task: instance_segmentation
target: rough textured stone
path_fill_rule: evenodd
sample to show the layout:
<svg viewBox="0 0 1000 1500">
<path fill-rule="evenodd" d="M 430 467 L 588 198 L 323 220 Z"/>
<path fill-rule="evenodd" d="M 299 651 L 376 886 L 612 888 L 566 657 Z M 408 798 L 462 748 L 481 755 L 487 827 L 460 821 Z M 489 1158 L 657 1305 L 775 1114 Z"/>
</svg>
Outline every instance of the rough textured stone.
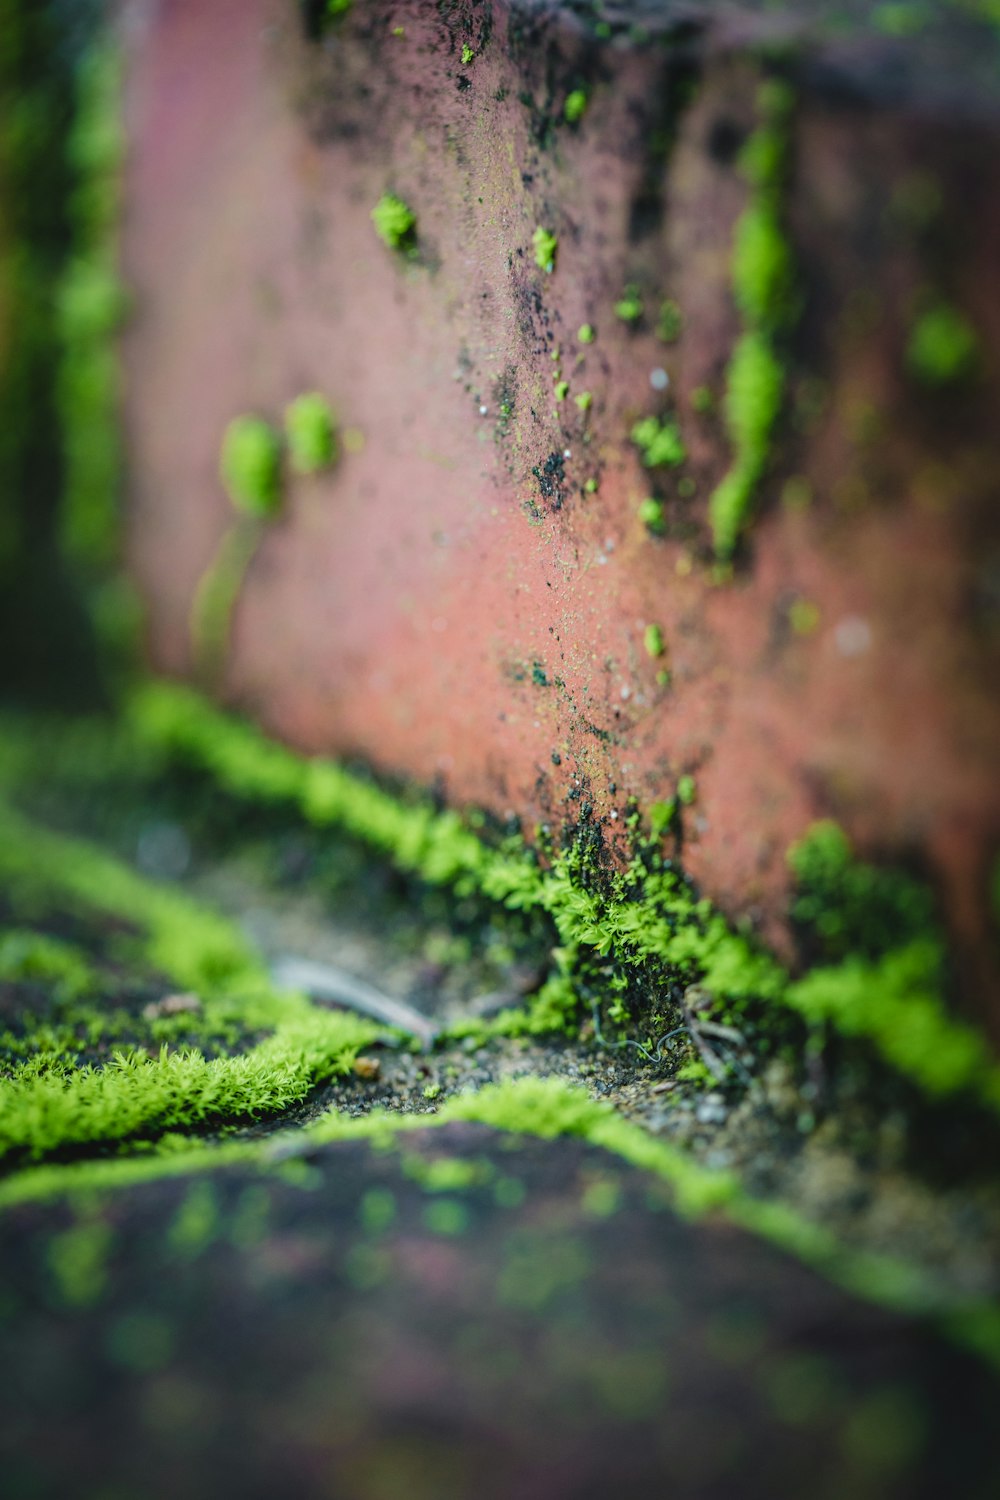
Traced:
<svg viewBox="0 0 1000 1500">
<path fill-rule="evenodd" d="M 69 1203 L 24 1205 L 0 1219 L 1 1343 L 7 1376 L 0 1428 L 8 1485 L 19 1495 L 262 1497 L 281 1492 L 366 1500 L 516 1495 L 547 1500 L 668 1492 L 679 1497 L 935 1497 L 945 1492 L 978 1500 L 990 1493 L 997 1453 L 993 1376 L 919 1325 L 856 1302 L 784 1255 L 718 1221 L 689 1225 L 672 1212 L 662 1186 L 578 1141 L 518 1141 L 481 1127 L 454 1125 L 410 1136 L 389 1152 L 351 1143 L 321 1148 L 269 1172 L 229 1169 Z"/>
</svg>

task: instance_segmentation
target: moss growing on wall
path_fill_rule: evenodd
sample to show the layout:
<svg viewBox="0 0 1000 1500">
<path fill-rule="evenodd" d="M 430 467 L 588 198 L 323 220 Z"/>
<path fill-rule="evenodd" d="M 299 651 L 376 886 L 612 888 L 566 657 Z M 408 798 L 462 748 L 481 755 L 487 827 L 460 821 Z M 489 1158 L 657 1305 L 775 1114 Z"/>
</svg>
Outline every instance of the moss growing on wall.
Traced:
<svg viewBox="0 0 1000 1500">
<path fill-rule="evenodd" d="M 291 467 L 298 474 L 310 474 L 329 466 L 337 460 L 337 450 L 335 426 L 332 410 L 326 398 L 320 392 L 303 393 L 289 404 L 285 411 L 284 423 Z"/>
<path fill-rule="evenodd" d="M 558 239 L 555 233 L 542 226 L 537 226 L 532 236 L 532 244 L 535 262 L 538 267 L 550 275 L 554 271 L 558 247 Z"/>
<path fill-rule="evenodd" d="M 734 449 L 732 465 L 710 498 L 709 513 L 716 553 L 723 559 L 731 557 L 748 520 L 757 488 L 769 462 L 771 434 L 780 412 L 784 388 L 784 372 L 768 338 L 759 332 L 748 332 L 738 340 L 728 367 L 724 411 L 727 427 Z"/>
<path fill-rule="evenodd" d="M 377 235 L 388 248 L 397 251 L 410 251 L 416 246 L 416 214 L 397 194 L 385 193 L 371 211 L 371 218 Z"/>
<path fill-rule="evenodd" d="M 639 503 L 638 514 L 640 520 L 653 535 L 662 535 L 665 529 L 665 515 L 663 503 L 654 497 L 648 497 Z"/>
<path fill-rule="evenodd" d="M 582 89 L 574 89 L 567 95 L 564 107 L 564 116 L 568 123 L 573 124 L 578 123 L 585 113 L 589 102 L 587 92 Z"/>
<path fill-rule="evenodd" d="M 641 451 L 644 466 L 650 468 L 664 466 L 675 467 L 683 463 L 686 457 L 686 451 L 677 423 L 671 419 L 661 419 L 651 416 L 634 423 L 630 435 L 632 440 Z"/>
<path fill-rule="evenodd" d="M 249 415 L 241 415 L 231 420 L 224 433 L 220 453 L 219 472 L 225 490 L 235 506 L 250 515 L 265 518 L 274 515 L 281 506 L 281 442 L 278 433 L 263 419 Z"/>
<path fill-rule="evenodd" d="M 957 309 L 940 302 L 923 312 L 912 328 L 906 350 L 906 363 L 912 374 L 924 384 L 933 387 L 941 387 L 965 380 L 975 371 L 979 356 L 979 343 L 975 332 L 965 317 Z"/>
<path fill-rule="evenodd" d="M 745 326 L 729 362 L 724 410 L 733 453 L 731 467 L 709 499 L 709 515 L 716 555 L 725 562 L 731 558 L 751 516 L 756 493 L 769 461 L 772 435 L 780 413 L 784 387 L 784 367 L 777 347 L 781 333 L 796 319 L 797 299 L 791 253 L 781 221 L 782 199 L 788 167 L 788 132 L 793 100 L 787 86 L 772 80 L 758 90 L 758 104 L 764 119 L 745 146 L 740 162 L 751 188 L 750 201 L 736 227 L 733 256 L 733 295 Z"/>
</svg>

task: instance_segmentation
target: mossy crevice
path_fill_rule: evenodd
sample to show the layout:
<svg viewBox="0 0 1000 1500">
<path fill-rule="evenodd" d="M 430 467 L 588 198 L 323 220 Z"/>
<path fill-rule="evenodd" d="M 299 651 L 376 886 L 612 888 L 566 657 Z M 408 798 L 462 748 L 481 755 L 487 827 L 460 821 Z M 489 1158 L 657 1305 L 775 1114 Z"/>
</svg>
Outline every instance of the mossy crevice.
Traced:
<svg viewBox="0 0 1000 1500">
<path fill-rule="evenodd" d="M 123 950 L 138 953 L 146 965 L 198 996 L 202 1009 L 201 1028 L 211 1034 L 230 1027 L 266 1036 L 242 1054 L 207 1058 L 196 1045 L 172 1052 L 164 1043 L 158 1056 L 123 1047 L 103 1068 L 77 1063 L 73 1056 L 31 1056 L 12 1065 L 0 1083 L 0 1157 L 32 1158 L 96 1143 L 111 1144 L 282 1112 L 303 1100 L 317 1085 L 350 1068 L 359 1050 L 380 1036 L 380 1029 L 354 1016 L 320 1009 L 301 995 L 276 991 L 256 953 L 225 919 L 175 891 L 148 880 L 87 842 L 47 831 L 0 802 L 0 880 L 22 906 L 43 910 L 50 904 L 133 924 L 135 935 L 119 938 Z M 66 983 L 66 964 L 52 947 L 20 958 L 21 965 L 60 969 L 60 982 Z"/>
<path fill-rule="evenodd" d="M 844 944 L 812 951 L 817 967 L 798 979 L 723 917 L 661 852 L 656 827 L 651 841 L 641 838 L 638 814 L 629 818 L 637 849 L 624 870 L 595 859 L 601 831 L 583 826 L 564 848 L 526 846 L 518 837 L 491 843 L 455 810 L 440 811 L 418 796 L 406 801 L 329 759 L 304 759 L 217 710 L 188 689 L 158 683 L 142 689 L 132 700 L 131 721 L 136 735 L 162 753 L 198 765 L 239 798 L 293 806 L 315 826 L 340 826 L 428 884 L 449 886 L 460 895 L 480 894 L 515 911 L 542 913 L 550 920 L 556 939 L 557 972 L 537 999 L 543 1015 L 564 1026 L 583 1014 L 587 966 L 611 959 L 616 967 L 609 1018 L 619 1024 L 630 1018 L 629 990 L 654 996 L 697 983 L 724 1015 L 752 1005 L 822 1021 L 847 1036 L 862 1038 L 892 1067 L 933 1097 L 967 1093 L 992 1110 L 1000 1110 L 1000 1070 L 979 1032 L 951 1018 L 943 998 L 945 946 L 932 931 L 919 971 L 913 945 L 929 899 L 919 886 L 857 864 L 844 840 L 834 849 L 827 824 L 790 856 L 800 886 L 791 914 L 803 926 L 813 908 L 838 915 Z M 910 1043 L 899 1037 L 906 1006 L 907 974 L 913 982 L 914 1012 L 920 1018 Z M 694 797 L 694 783 L 683 777 L 682 804 Z"/>
</svg>

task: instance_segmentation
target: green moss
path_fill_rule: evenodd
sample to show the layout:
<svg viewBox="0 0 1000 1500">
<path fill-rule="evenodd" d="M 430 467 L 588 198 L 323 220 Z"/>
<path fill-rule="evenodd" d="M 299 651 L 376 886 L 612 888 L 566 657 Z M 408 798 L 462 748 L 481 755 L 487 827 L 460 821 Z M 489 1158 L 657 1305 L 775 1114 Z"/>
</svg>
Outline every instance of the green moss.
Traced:
<svg viewBox="0 0 1000 1500">
<path fill-rule="evenodd" d="M 57 317 L 62 348 L 57 394 L 64 462 L 61 531 L 66 553 L 94 579 L 102 577 L 119 556 L 120 437 L 118 423 L 120 377 L 114 339 L 127 305 L 117 268 L 117 233 L 124 140 L 120 121 L 121 59 L 118 49 L 104 37 L 85 55 L 78 73 L 76 111 L 66 150 L 77 184 L 71 199 L 73 250 L 57 293 Z"/>
<path fill-rule="evenodd" d="M 826 960 L 837 960 L 853 955 L 874 958 L 894 947 L 906 946 L 936 931 L 933 900 L 925 886 L 902 871 L 886 870 L 857 861 L 844 831 L 835 823 L 826 819 L 814 825 L 803 838 L 789 849 L 788 862 L 796 880 L 797 891 L 791 906 L 791 918 L 810 946 Z"/>
<path fill-rule="evenodd" d="M 791 1003 L 810 1020 L 831 1022 L 841 1034 L 868 1037 L 891 1064 L 934 1096 L 971 1092 L 992 1108 L 1000 1102 L 1000 1075 L 985 1040 L 975 1030 L 950 1018 L 941 999 L 946 959 L 943 938 L 937 927 L 932 898 L 924 885 L 900 870 L 882 869 L 856 860 L 846 836 L 834 822 L 819 822 L 788 853 L 797 888 L 790 912 L 804 946 L 822 962 L 790 987 Z"/>
<path fill-rule="evenodd" d="M 686 451 L 676 422 L 671 419 L 661 419 L 651 416 L 634 423 L 630 434 L 632 441 L 641 449 L 643 465 L 650 468 L 662 466 L 676 467 L 686 459 Z"/>
<path fill-rule="evenodd" d="M 552 925 L 558 967 L 528 1008 L 464 1028 L 477 1034 L 513 1035 L 575 1028 L 585 1012 L 580 995 L 609 960 L 617 982 L 641 973 L 644 986 L 699 983 L 721 1008 L 774 1005 L 863 1039 L 893 1067 L 929 1093 L 970 1095 L 1000 1111 L 1000 1073 L 976 1033 L 951 1021 L 941 999 L 943 960 L 928 892 L 908 875 L 858 864 L 840 830 L 823 824 L 789 854 L 797 886 L 791 914 L 816 969 L 796 980 L 713 910 L 659 852 L 659 839 L 695 792 L 693 778 L 680 777 L 676 800 L 650 810 L 653 842 L 640 845 L 627 869 L 596 870 L 585 841 L 569 842 L 542 862 L 518 838 L 486 843 L 464 819 L 416 797 L 401 798 L 327 760 L 305 760 L 213 709 L 189 690 L 154 684 L 137 695 L 132 705 L 132 739 L 120 753 L 143 763 L 201 766 L 233 797 L 296 809 L 318 828 L 340 826 L 425 881 L 541 916 Z M 205 1027 L 235 1023 L 269 1034 L 246 1058 L 207 1060 L 193 1053 L 156 1058 L 126 1055 L 103 1074 L 63 1066 L 43 1082 L 29 1070 L 19 1074 L 7 1146 L 22 1152 L 53 1149 L 56 1140 L 96 1141 L 94 1120 L 116 1140 L 198 1128 L 210 1119 L 230 1120 L 239 1109 L 279 1109 L 343 1066 L 374 1033 L 349 1031 L 301 998 L 275 996 L 255 956 L 227 924 L 76 841 L 57 838 L 5 810 L 0 821 L 0 877 L 9 890 L 86 910 L 105 909 L 135 924 L 144 959 L 205 1002 Z M 32 961 L 15 943 L 6 957 L 14 965 Z M 904 1021 L 908 994 L 913 1001 L 914 1026 Z M 39 961 L 60 966 L 63 958 L 50 952 Z M 69 963 L 62 977 L 74 984 Z"/>
<path fill-rule="evenodd" d="M 717 557 L 729 561 L 750 519 L 759 483 L 767 469 L 773 432 L 779 417 L 784 390 L 784 368 L 776 346 L 781 333 L 796 320 L 798 301 L 792 257 L 781 223 L 781 207 L 788 157 L 787 123 L 793 100 L 788 87 L 775 80 L 762 86 L 757 99 L 765 120 L 749 139 L 740 161 L 751 186 L 751 200 L 736 226 L 732 270 L 734 298 L 745 325 L 729 363 L 724 411 L 733 453 L 731 467 L 710 498 L 709 515 Z"/>
<path fill-rule="evenodd" d="M 662 656 L 665 649 L 665 644 L 662 629 L 658 624 L 653 623 L 646 626 L 644 633 L 644 646 L 648 655 L 654 658 Z"/>
<path fill-rule="evenodd" d="M 792 602 L 788 610 L 788 617 L 792 630 L 796 635 L 805 636 L 813 634 L 819 626 L 821 615 L 818 607 L 814 602 L 800 598 Z"/>
<path fill-rule="evenodd" d="M 669 344 L 675 342 L 680 336 L 683 325 L 683 320 L 680 308 L 675 301 L 668 299 L 661 303 L 657 325 L 657 336 L 661 341 Z"/>
<path fill-rule="evenodd" d="M 767 202 L 752 202 L 737 223 L 733 263 L 733 289 L 736 302 L 748 325 L 773 328 L 787 322 L 792 304 L 793 281 L 791 253 L 772 205 Z"/>
<path fill-rule="evenodd" d="M 643 304 L 638 290 L 634 285 L 630 285 L 625 288 L 621 298 L 614 304 L 614 313 L 621 320 L 629 324 L 635 324 L 640 320 L 643 314 Z"/>
<path fill-rule="evenodd" d="M 584 391 L 574 397 L 574 401 L 580 411 L 585 413 L 591 409 L 593 400 L 592 395 L 589 391 Z"/>
<path fill-rule="evenodd" d="M 735 451 L 733 464 L 710 498 L 709 513 L 716 553 L 722 560 L 731 557 L 751 515 L 758 485 L 769 460 L 771 434 L 780 412 L 784 388 L 784 372 L 769 339 L 760 332 L 748 332 L 738 341 L 728 367 L 725 412 L 728 432 Z"/>
<path fill-rule="evenodd" d="M 975 371 L 979 355 L 979 343 L 975 332 L 964 316 L 954 308 L 942 303 L 930 308 L 921 315 L 912 329 L 906 351 L 907 366 L 916 378 L 928 386 L 941 387 L 962 381 Z"/>
<path fill-rule="evenodd" d="M 577 337 L 579 342 L 586 345 L 593 343 L 596 336 L 593 326 L 589 322 L 581 325 L 578 330 Z"/>
<path fill-rule="evenodd" d="M 193 658 L 200 679 L 205 686 L 213 686 L 218 682 L 228 653 L 233 617 L 246 573 L 263 535 L 263 522 L 256 516 L 248 515 L 240 518 L 224 535 L 212 563 L 199 580 L 192 603 L 189 621 Z"/>
<path fill-rule="evenodd" d="M 682 805 L 687 806 L 692 805 L 696 798 L 696 786 L 694 778 L 689 774 L 684 774 L 679 778 L 677 786 L 677 798 Z"/>
<path fill-rule="evenodd" d="M 532 240 L 535 262 L 539 268 L 550 274 L 554 271 L 558 247 L 558 238 L 553 232 L 539 225 L 533 233 Z"/>
<path fill-rule="evenodd" d="M 639 503 L 638 514 L 640 520 L 652 534 L 662 535 L 665 529 L 665 515 L 663 503 L 654 497 L 648 497 Z"/>
<path fill-rule="evenodd" d="M 281 506 L 281 444 L 279 435 L 267 422 L 258 417 L 243 415 L 231 420 L 224 433 L 220 455 L 219 473 L 224 487 L 234 506 L 250 515 L 270 518 Z"/>
<path fill-rule="evenodd" d="M 212 1244 L 219 1236 L 222 1226 L 218 1200 L 212 1184 L 206 1181 L 201 1181 L 194 1184 L 185 1198 L 167 1234 L 167 1243 L 174 1253 L 187 1259 L 193 1259 Z"/>
<path fill-rule="evenodd" d="M 36 1158 L 71 1145 L 119 1141 L 280 1111 L 304 1099 L 317 1084 L 350 1067 L 359 1049 L 373 1040 L 378 1029 L 352 1016 L 317 1009 L 302 997 L 274 992 L 256 955 L 227 921 L 167 888 L 153 884 L 87 843 L 47 832 L 0 803 L 0 879 L 21 900 L 49 903 L 134 924 L 145 961 L 180 987 L 197 993 L 203 1002 L 207 1026 L 238 1021 L 243 1030 L 273 1033 L 244 1055 L 207 1060 L 194 1048 L 157 1056 L 120 1050 L 102 1070 L 55 1059 L 45 1069 L 26 1064 L 0 1083 L 0 1158 L 13 1153 Z M 51 945 L 40 945 L 32 952 L 24 942 L 7 948 L 8 964 L 44 966 L 58 982 L 91 983 L 91 977 Z"/>
<path fill-rule="evenodd" d="M 979 1032 L 950 1018 L 940 1000 L 943 956 L 940 945 L 932 937 L 915 940 L 872 962 L 853 955 L 834 968 L 814 968 L 789 991 L 796 1008 L 810 1020 L 832 1022 L 841 1034 L 873 1039 L 880 1052 L 899 1071 L 917 1082 L 929 1095 L 943 1097 L 962 1092 L 978 1095 L 982 1102 L 994 1109 L 1000 1104 L 1000 1078 L 989 1047 Z"/>
<path fill-rule="evenodd" d="M 908 37 L 919 33 L 931 21 L 931 13 L 926 5 L 912 2 L 914 0 L 885 0 L 873 8 L 871 15 L 871 23 L 874 28 L 886 35 L 897 37 Z"/>
<path fill-rule="evenodd" d="M 564 380 L 560 380 L 555 383 L 554 392 L 555 398 L 557 402 L 563 401 L 569 393 L 569 382 Z"/>
<path fill-rule="evenodd" d="M 463 45 L 461 53 L 461 61 L 463 66 L 467 66 L 475 59 L 475 50 L 467 43 Z"/>
<path fill-rule="evenodd" d="M 578 123 L 585 113 L 589 102 L 588 95 L 584 89 L 575 89 L 568 94 L 564 107 L 564 116 L 568 123 L 573 124 Z"/>
<path fill-rule="evenodd" d="M 51 1239 L 47 1248 L 48 1265 L 61 1301 L 71 1308 L 87 1307 L 98 1302 L 106 1289 L 108 1278 L 108 1258 L 113 1233 L 106 1222 L 97 1218 L 82 1221 Z"/>
<path fill-rule="evenodd" d="M 72 1000 L 95 993 L 99 982 L 94 967 L 77 947 L 63 940 L 29 929 L 10 928 L 0 936 L 0 981 L 42 983 L 55 988 L 61 997 Z"/>
<path fill-rule="evenodd" d="M 312 392 L 299 395 L 285 410 L 285 432 L 288 445 L 291 466 L 297 474 L 311 474 L 333 464 L 337 457 L 337 449 L 334 418 L 328 401 L 320 393 Z"/>
<path fill-rule="evenodd" d="M 382 196 L 371 212 L 371 218 L 377 234 L 388 248 L 399 251 L 411 250 L 416 244 L 416 214 L 403 200 L 394 194 L 388 193 Z"/>
<path fill-rule="evenodd" d="M 754 1001 L 785 1007 L 812 1019 L 819 1002 L 743 934 L 733 931 L 709 903 L 698 899 L 684 878 L 651 850 L 596 882 L 583 846 L 573 845 L 556 853 L 546 869 L 516 839 L 491 848 L 453 811 L 438 813 L 424 800 L 402 801 L 332 762 L 304 760 L 218 712 L 185 689 L 156 684 L 135 697 L 133 715 L 138 732 L 162 750 L 205 768 L 233 793 L 251 800 L 295 805 L 316 826 L 339 825 L 433 885 L 449 885 L 462 895 L 475 891 L 514 910 L 544 912 L 551 920 L 566 967 L 543 988 L 531 1013 L 516 1013 L 498 1023 L 497 1031 L 565 1028 L 580 1014 L 574 972 L 587 954 L 603 959 L 612 954 L 625 973 L 633 967 L 700 984 L 722 1004 Z M 882 912 L 875 976 L 888 940 L 902 947 L 928 909 L 900 876 L 845 882 L 843 861 L 824 836 L 791 853 L 799 883 L 798 901 L 808 901 L 824 885 L 862 894 L 869 925 Z M 874 988 L 867 1011 L 851 1016 L 850 1027 L 915 1082 L 923 1084 L 925 1071 L 904 1048 L 893 1045 Z M 992 1107 L 1000 1108 L 1000 1070 L 994 1066 L 988 1075 L 967 1076 L 963 1085 Z M 853 942 L 865 943 L 869 928 L 852 915 L 841 919 Z M 796 906 L 792 915 L 804 929 L 813 921 L 813 907 Z M 944 1031 L 959 1033 L 938 1000 L 938 1017 Z M 890 976 L 888 1011 L 893 1011 L 898 978 Z M 685 796 L 694 794 L 693 778 L 681 778 Z"/>
</svg>

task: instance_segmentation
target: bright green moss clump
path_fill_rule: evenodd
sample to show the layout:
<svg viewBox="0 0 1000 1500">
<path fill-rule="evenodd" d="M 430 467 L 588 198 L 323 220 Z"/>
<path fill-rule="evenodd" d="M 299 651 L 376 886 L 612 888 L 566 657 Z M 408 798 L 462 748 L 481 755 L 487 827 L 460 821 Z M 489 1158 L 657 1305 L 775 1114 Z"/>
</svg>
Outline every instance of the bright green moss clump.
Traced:
<svg viewBox="0 0 1000 1500">
<path fill-rule="evenodd" d="M 313 392 L 300 395 L 285 410 L 285 431 L 288 444 L 291 466 L 296 473 L 309 474 L 325 468 L 335 461 L 337 452 L 334 418 L 329 404 L 321 394 Z"/>
<path fill-rule="evenodd" d="M 639 503 L 638 514 L 640 520 L 650 532 L 656 535 L 662 535 L 665 528 L 665 515 L 663 503 L 654 497 L 648 497 Z"/>
<path fill-rule="evenodd" d="M 568 123 L 573 124 L 578 123 L 586 111 L 588 103 L 588 95 L 584 89 L 575 89 L 567 96 L 564 107 L 564 116 Z"/>
<path fill-rule="evenodd" d="M 371 218 L 378 236 L 388 248 L 400 251 L 411 250 L 416 244 L 416 214 L 399 196 L 388 193 L 382 196 L 371 212 Z"/>
<path fill-rule="evenodd" d="M 220 458 L 220 477 L 228 495 L 237 508 L 251 515 L 268 518 L 277 512 L 281 503 L 281 443 L 278 433 L 263 419 L 252 416 L 238 416 L 230 422 L 224 433 Z"/>
<path fill-rule="evenodd" d="M 643 304 L 638 289 L 630 284 L 624 291 L 622 296 L 614 305 L 615 315 L 621 320 L 629 324 L 635 324 L 643 317 Z"/>
<path fill-rule="evenodd" d="M 553 232 L 539 225 L 535 230 L 532 237 L 532 243 L 536 265 L 545 272 L 551 274 L 554 270 L 558 247 L 558 238 Z"/>
<path fill-rule="evenodd" d="M 677 423 L 669 419 L 661 420 L 651 415 L 635 423 L 630 434 L 633 442 L 641 449 L 643 465 L 649 468 L 663 466 L 676 467 L 684 461 L 686 452 Z"/>
<path fill-rule="evenodd" d="M 974 372 L 979 352 L 979 344 L 974 330 L 962 314 L 946 304 L 939 304 L 923 313 L 912 329 L 906 352 L 907 367 L 923 383 L 930 386 L 945 386 L 962 380 Z"/>
</svg>

